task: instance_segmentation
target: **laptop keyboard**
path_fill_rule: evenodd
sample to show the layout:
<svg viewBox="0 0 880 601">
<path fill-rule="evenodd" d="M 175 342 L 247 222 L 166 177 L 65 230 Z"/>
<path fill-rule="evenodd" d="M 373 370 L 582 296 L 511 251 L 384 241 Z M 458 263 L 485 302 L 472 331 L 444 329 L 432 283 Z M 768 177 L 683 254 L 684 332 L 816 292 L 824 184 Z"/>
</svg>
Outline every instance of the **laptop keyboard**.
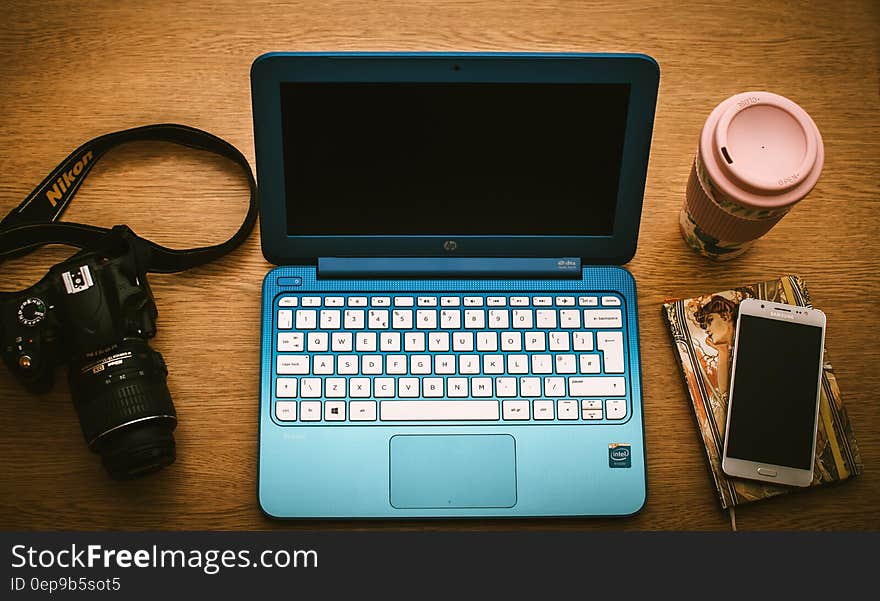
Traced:
<svg viewBox="0 0 880 601">
<path fill-rule="evenodd" d="M 531 293 L 393 294 L 284 295 L 275 300 L 274 417 L 283 425 L 337 424 L 362 425 L 393 423 L 565 423 L 596 424 L 621 423 L 628 415 L 626 340 L 622 297 L 615 294 L 539 294 Z"/>
</svg>

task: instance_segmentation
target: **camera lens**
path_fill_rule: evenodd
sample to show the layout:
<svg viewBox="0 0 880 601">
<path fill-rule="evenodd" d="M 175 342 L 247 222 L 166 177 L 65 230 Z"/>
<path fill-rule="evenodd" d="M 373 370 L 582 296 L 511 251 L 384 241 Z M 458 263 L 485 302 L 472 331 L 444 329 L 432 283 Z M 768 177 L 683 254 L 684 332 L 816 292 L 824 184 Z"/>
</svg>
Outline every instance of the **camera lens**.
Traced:
<svg viewBox="0 0 880 601">
<path fill-rule="evenodd" d="M 142 339 L 126 339 L 111 348 L 71 362 L 69 376 L 71 395 L 78 413 L 83 433 L 90 448 L 101 456 L 105 467 L 114 479 L 129 479 L 153 472 L 175 462 L 175 444 L 172 432 L 176 426 L 176 414 L 167 385 L 167 369 L 161 355 L 155 351 Z"/>
</svg>

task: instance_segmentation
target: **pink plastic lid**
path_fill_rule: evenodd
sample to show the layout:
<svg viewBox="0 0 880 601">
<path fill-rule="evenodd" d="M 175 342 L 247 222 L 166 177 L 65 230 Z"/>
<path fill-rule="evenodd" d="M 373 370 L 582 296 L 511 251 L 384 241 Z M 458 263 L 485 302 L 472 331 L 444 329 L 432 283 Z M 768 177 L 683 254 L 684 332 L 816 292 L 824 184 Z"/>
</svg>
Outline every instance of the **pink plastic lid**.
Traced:
<svg viewBox="0 0 880 601">
<path fill-rule="evenodd" d="M 731 200 L 755 209 L 774 209 L 793 205 L 807 195 L 819 178 L 824 162 L 824 149 L 821 136 L 814 122 L 802 108 L 787 98 L 768 92 L 757 91 L 738 94 L 729 98 L 717 106 L 710 115 L 703 128 L 700 141 L 700 157 L 708 175 L 716 187 Z"/>
</svg>

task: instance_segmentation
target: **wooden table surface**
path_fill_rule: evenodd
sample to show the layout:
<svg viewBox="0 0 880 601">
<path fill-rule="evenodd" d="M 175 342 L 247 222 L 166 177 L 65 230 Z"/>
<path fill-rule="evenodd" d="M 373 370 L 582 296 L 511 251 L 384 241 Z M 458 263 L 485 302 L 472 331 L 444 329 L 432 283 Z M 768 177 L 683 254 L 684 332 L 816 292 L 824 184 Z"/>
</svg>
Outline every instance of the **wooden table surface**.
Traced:
<svg viewBox="0 0 880 601">
<path fill-rule="evenodd" d="M 257 55 L 272 50 L 599 51 L 646 52 L 658 60 L 662 73 L 638 252 L 628 266 L 638 282 L 650 499 L 642 513 L 628 519 L 416 522 L 275 522 L 261 515 L 256 499 L 257 415 L 260 285 L 270 266 L 261 255 L 257 231 L 234 255 L 192 272 L 150 278 L 160 312 L 159 332 L 153 343 L 171 368 L 169 383 L 179 414 L 177 463 L 157 474 L 133 482 L 112 482 L 84 443 L 62 371 L 56 390 L 39 397 L 26 394 L 5 368 L 0 371 L 0 529 L 217 529 L 336 528 L 713 530 L 731 527 L 715 498 L 697 430 L 659 309 L 664 298 L 709 292 L 789 273 L 802 274 L 828 318 L 827 342 L 865 464 L 863 477 L 834 488 L 790 495 L 738 509 L 739 529 L 876 529 L 880 524 L 880 369 L 877 256 L 880 251 L 878 205 L 880 6 L 875 2 L 571 2 L 544 0 L 509 2 L 424 1 L 366 2 L 339 0 L 294 3 L 215 1 L 202 5 L 156 0 L 149 3 L 1 2 L 0 41 L 0 215 L 13 208 L 75 146 L 101 133 L 149 123 L 178 122 L 206 129 L 234 143 L 254 162 L 248 67 Z M 727 264 L 709 262 L 684 247 L 676 222 L 700 126 L 715 104 L 733 93 L 762 88 L 793 98 L 811 114 L 824 136 L 827 163 L 812 194 L 744 257 Z M 108 226 L 122 222 L 157 242 L 180 247 L 219 242 L 236 228 L 246 209 L 244 180 L 222 161 L 158 143 L 124 146 L 98 163 L 65 219 Z M 70 251 L 54 247 L 0 267 L 0 291 L 18 290 L 33 283 Z"/>
</svg>

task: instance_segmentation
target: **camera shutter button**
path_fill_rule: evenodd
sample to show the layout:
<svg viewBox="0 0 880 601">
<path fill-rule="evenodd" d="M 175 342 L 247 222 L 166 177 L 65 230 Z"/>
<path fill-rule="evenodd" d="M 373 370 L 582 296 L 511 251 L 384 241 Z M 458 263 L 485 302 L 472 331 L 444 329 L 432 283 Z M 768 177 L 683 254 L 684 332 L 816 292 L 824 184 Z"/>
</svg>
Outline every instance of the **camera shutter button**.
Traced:
<svg viewBox="0 0 880 601">
<path fill-rule="evenodd" d="M 37 325 L 44 319 L 47 310 L 44 302 L 38 298 L 29 298 L 20 305 L 18 313 L 18 319 L 21 324 L 27 327 L 32 327 Z"/>
</svg>

